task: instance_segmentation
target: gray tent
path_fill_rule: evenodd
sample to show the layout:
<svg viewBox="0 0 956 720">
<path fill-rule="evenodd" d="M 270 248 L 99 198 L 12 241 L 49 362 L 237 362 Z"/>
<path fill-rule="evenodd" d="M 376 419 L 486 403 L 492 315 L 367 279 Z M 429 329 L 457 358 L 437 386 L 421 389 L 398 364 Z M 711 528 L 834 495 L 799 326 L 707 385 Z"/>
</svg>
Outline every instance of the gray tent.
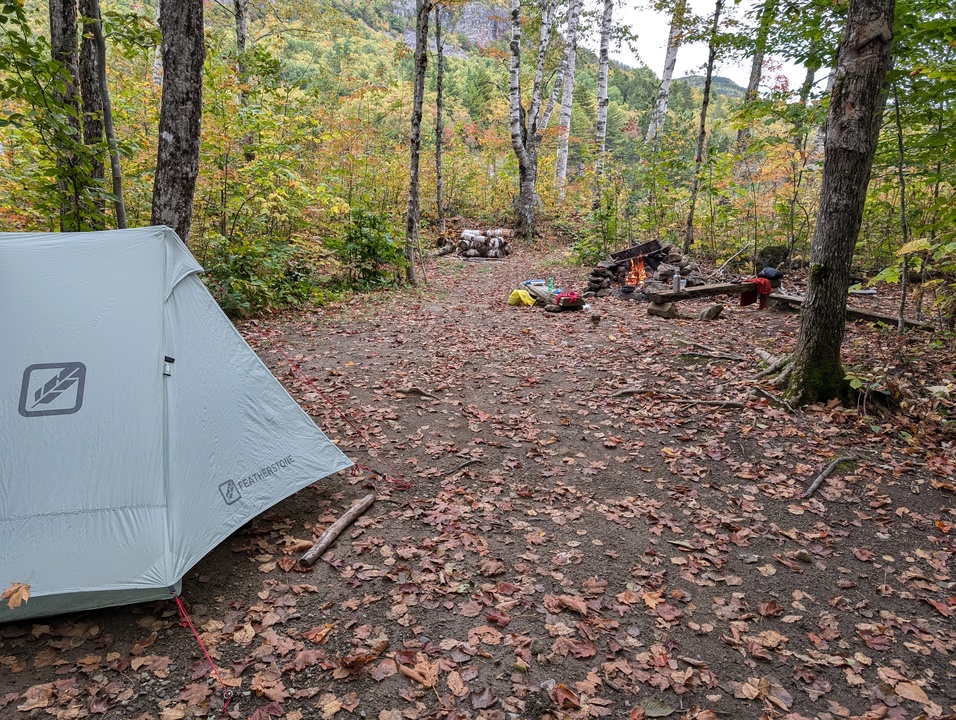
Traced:
<svg viewBox="0 0 956 720">
<path fill-rule="evenodd" d="M 351 464 L 289 396 L 226 318 L 197 275 L 202 269 L 172 229 L 158 227 L 93 233 L 0 234 L 0 591 L 17 583 L 30 586 L 30 600 L 15 610 L 0 602 L 0 621 L 163 598 L 204 555 L 245 522 L 296 491 Z"/>
</svg>

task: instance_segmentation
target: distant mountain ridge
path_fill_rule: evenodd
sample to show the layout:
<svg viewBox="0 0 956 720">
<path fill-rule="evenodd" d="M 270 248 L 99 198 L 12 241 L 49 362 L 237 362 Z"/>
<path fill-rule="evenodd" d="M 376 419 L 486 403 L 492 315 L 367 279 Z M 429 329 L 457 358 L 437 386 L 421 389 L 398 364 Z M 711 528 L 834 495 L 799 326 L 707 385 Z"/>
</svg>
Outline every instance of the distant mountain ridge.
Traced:
<svg viewBox="0 0 956 720">
<path fill-rule="evenodd" d="M 728 78 L 720 76 L 714 76 L 712 79 L 712 92 L 718 93 L 734 99 L 743 99 L 747 90 Z M 696 74 L 674 79 L 684 83 L 694 88 L 703 88 L 705 80 L 704 76 L 697 75 Z"/>
</svg>

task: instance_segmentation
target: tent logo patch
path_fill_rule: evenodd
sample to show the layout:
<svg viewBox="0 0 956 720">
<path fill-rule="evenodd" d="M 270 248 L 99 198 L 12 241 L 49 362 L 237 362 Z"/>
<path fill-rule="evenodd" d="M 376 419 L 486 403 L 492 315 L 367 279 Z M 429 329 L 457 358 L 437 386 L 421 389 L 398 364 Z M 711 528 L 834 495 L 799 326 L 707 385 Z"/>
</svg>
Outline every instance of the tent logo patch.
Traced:
<svg viewBox="0 0 956 720">
<path fill-rule="evenodd" d="M 24 417 L 34 417 L 71 414 L 80 410 L 82 406 L 86 379 L 86 366 L 80 362 L 68 362 L 64 363 L 45 363 L 30 365 L 24 370 L 19 403 L 19 414 Z"/>
<path fill-rule="evenodd" d="M 260 482 L 280 472 L 294 463 L 294 456 L 288 455 L 237 481 L 230 479 L 218 485 L 221 496 L 226 504 L 230 505 L 241 499 L 241 489 L 251 488 Z"/>
<path fill-rule="evenodd" d="M 227 505 L 231 505 L 241 499 L 241 495 L 235 481 L 230 479 L 222 483 L 218 486 L 221 495 L 224 501 Z"/>
</svg>

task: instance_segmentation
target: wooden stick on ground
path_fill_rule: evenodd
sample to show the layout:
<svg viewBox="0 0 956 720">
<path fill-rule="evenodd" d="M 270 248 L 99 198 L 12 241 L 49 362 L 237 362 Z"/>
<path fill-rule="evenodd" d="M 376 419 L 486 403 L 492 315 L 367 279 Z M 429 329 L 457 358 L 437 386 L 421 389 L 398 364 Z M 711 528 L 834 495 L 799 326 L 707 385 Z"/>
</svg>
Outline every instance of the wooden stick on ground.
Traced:
<svg viewBox="0 0 956 720">
<path fill-rule="evenodd" d="M 447 478 L 454 475 L 465 468 L 473 464 L 480 464 L 484 462 L 480 459 L 469 459 L 443 475 Z"/>
<path fill-rule="evenodd" d="M 685 351 L 685 352 L 680 353 L 680 357 L 694 357 L 714 359 L 723 359 L 735 361 L 742 361 L 747 359 L 737 355 L 733 355 L 714 353 L 709 353 Z"/>
<path fill-rule="evenodd" d="M 304 567 L 311 567 L 316 561 L 332 544 L 341 532 L 369 508 L 374 502 L 376 498 L 375 494 L 369 494 L 357 503 L 332 524 L 315 544 L 299 559 L 298 564 Z"/>
<path fill-rule="evenodd" d="M 669 403 L 690 405 L 711 406 L 716 406 L 732 408 L 744 408 L 745 404 L 741 402 L 735 401 L 709 400 L 695 399 L 680 399 L 662 398 L 661 401 Z"/>
<path fill-rule="evenodd" d="M 849 456 L 844 456 L 833 460 L 815 480 L 804 493 L 803 498 L 809 498 L 840 463 L 845 462 L 854 461 L 856 458 Z"/>
</svg>

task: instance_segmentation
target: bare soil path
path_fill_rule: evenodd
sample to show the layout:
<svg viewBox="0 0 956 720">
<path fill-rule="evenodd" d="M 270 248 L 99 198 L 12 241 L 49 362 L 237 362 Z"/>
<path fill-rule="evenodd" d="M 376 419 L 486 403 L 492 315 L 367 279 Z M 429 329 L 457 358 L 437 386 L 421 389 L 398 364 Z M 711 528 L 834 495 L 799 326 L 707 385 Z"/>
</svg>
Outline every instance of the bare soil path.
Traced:
<svg viewBox="0 0 956 720">
<path fill-rule="evenodd" d="M 505 303 L 510 291 L 526 278 L 555 276 L 556 284 L 580 289 L 587 271 L 565 265 L 559 253 L 520 252 L 503 262 L 433 261 L 423 289 L 361 297 L 343 306 L 246 323 L 242 332 L 279 378 L 358 467 L 296 494 L 226 541 L 185 578 L 183 597 L 233 696 L 224 715 L 231 718 L 520 719 L 631 718 L 900 718 L 956 716 L 955 443 L 945 411 L 923 388 L 954 381 L 953 349 L 925 334 L 897 335 L 862 325 L 849 325 L 846 359 L 882 369 L 871 381 L 907 400 L 906 409 L 859 408 L 815 407 L 792 413 L 753 393 L 759 347 L 776 355 L 792 348 L 799 321 L 794 314 L 728 306 L 717 321 L 650 318 L 641 303 L 605 297 L 583 312 L 550 313 Z M 133 718 L 159 720 L 223 716 L 223 689 L 171 603 L 158 603 L 0 627 L 0 718 Z M 293 570 L 295 558 L 353 503 L 371 491 L 379 498 L 308 573 Z M 831 461 L 842 455 L 857 459 L 839 467 L 810 499 L 801 494 Z M 742 408 L 679 402 L 696 399 L 741 402 Z M 708 303 L 681 305 L 688 316 Z"/>
</svg>

